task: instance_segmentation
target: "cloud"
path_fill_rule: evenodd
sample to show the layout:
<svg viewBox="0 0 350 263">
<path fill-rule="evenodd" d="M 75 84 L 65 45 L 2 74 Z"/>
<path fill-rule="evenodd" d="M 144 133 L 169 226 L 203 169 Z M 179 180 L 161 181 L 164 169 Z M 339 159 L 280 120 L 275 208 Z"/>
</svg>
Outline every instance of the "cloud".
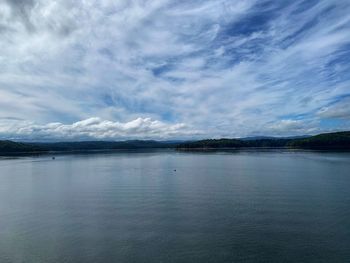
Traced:
<svg viewBox="0 0 350 263">
<path fill-rule="evenodd" d="M 286 135 L 301 135 L 314 134 L 318 132 L 319 132 L 319 130 L 315 122 L 308 122 L 304 120 L 296 120 L 286 119 L 280 121 L 273 124 L 269 127 L 270 133 L 270 134 L 275 135 L 283 134 Z"/>
<path fill-rule="evenodd" d="M 350 98 L 346 96 L 346 98 L 334 103 L 331 105 L 323 108 L 319 110 L 318 114 L 321 118 L 336 119 L 343 119 L 350 120 Z"/>
<path fill-rule="evenodd" d="M 28 31 L 32 31 L 34 30 L 33 25 L 30 20 L 30 14 L 31 10 L 34 6 L 34 1 L 32 0 L 6 0 L 10 8 L 11 17 L 16 20 L 17 19 L 21 22 L 22 22 L 25 27 Z"/>
<path fill-rule="evenodd" d="M 146 139 L 160 139 L 162 140 L 176 137 L 179 138 L 187 138 L 190 136 L 200 135 L 201 132 L 190 128 L 181 123 L 175 124 L 169 124 L 148 118 L 138 118 L 129 122 L 112 122 L 95 117 L 70 124 L 54 123 L 50 123 L 42 125 L 19 120 L 7 119 L 1 120 L 0 138 L 9 138 L 15 140 L 47 141 L 54 140 L 97 140 Z"/>
<path fill-rule="evenodd" d="M 127 123 L 138 118 L 155 120 L 172 125 L 182 123 L 205 132 L 204 137 L 231 137 L 280 132 L 280 135 L 310 132 L 310 127 L 304 126 L 299 129 L 276 129 L 285 120 L 312 121 L 315 130 L 324 131 L 321 119 L 325 117 L 341 119 L 326 129 L 350 129 L 349 123 L 335 114 L 329 113 L 340 98 L 350 94 L 350 23 L 350 4 L 347 0 L 295 1 L 242 0 L 236 1 L 219 0 L 201 1 L 196 0 L 182 1 L 161 0 L 147 1 L 127 1 L 95 0 L 81 1 L 8 0 L 0 2 L 0 118 L 13 118 L 43 126 L 57 122 L 67 125 L 89 119 L 93 116 L 116 123 Z M 128 136 L 138 135 L 133 129 Z"/>
</svg>

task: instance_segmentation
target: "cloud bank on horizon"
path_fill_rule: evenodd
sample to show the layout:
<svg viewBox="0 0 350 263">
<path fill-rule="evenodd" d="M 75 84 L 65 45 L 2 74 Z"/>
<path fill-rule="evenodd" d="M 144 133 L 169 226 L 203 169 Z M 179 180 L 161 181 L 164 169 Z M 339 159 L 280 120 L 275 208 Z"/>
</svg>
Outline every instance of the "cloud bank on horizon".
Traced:
<svg viewBox="0 0 350 263">
<path fill-rule="evenodd" d="M 34 0 L 1 0 L 0 5 L 0 139 L 32 140 L 89 139 L 126 139 L 130 138 L 167 139 L 210 137 L 235 137 L 257 135 L 289 136 L 350 129 L 350 2 L 346 0 L 297 0 L 289 1 L 267 0 L 176 0 L 64 0 L 56 1 Z"/>
</svg>

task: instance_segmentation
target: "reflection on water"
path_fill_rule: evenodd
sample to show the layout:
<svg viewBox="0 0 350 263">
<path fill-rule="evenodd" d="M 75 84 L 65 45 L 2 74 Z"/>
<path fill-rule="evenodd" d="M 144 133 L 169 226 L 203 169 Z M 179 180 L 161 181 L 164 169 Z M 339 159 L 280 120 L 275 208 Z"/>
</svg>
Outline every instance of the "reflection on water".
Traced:
<svg viewBox="0 0 350 263">
<path fill-rule="evenodd" d="M 290 152 L 280 151 L 245 151 L 196 153 L 167 151 L 125 152 L 83 155 L 57 155 L 55 161 L 49 156 L 28 157 L 0 160 L 0 262 L 203 262 L 347 262 L 350 258 L 350 153 Z"/>
</svg>

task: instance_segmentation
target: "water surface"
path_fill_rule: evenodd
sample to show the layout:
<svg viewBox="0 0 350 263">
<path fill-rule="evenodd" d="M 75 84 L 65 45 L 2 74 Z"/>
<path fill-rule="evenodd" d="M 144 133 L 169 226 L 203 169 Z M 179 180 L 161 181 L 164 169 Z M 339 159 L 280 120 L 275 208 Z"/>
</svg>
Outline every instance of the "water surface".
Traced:
<svg viewBox="0 0 350 263">
<path fill-rule="evenodd" d="M 316 262 L 350 262 L 350 153 L 293 152 L 283 151 L 247 151 L 200 153 L 184 153 L 172 151 L 150 151 L 81 155 L 61 155 L 52 160 L 51 156 L 29 157 L 0 160 L 0 262 L 50 263 L 55 262 Z"/>
</svg>

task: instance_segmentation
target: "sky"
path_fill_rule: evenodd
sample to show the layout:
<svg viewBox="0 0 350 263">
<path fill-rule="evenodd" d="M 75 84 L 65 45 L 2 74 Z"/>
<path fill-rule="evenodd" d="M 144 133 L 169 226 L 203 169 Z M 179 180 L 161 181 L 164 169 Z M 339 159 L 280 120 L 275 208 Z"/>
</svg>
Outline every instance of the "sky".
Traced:
<svg viewBox="0 0 350 263">
<path fill-rule="evenodd" d="M 0 139 L 45 141 L 56 140 L 106 140 L 151 139 L 163 140 L 255 136 L 292 136 L 344 130 L 350 130 L 350 0 L 344 0 L 121 0 L 0 0 Z"/>
</svg>

